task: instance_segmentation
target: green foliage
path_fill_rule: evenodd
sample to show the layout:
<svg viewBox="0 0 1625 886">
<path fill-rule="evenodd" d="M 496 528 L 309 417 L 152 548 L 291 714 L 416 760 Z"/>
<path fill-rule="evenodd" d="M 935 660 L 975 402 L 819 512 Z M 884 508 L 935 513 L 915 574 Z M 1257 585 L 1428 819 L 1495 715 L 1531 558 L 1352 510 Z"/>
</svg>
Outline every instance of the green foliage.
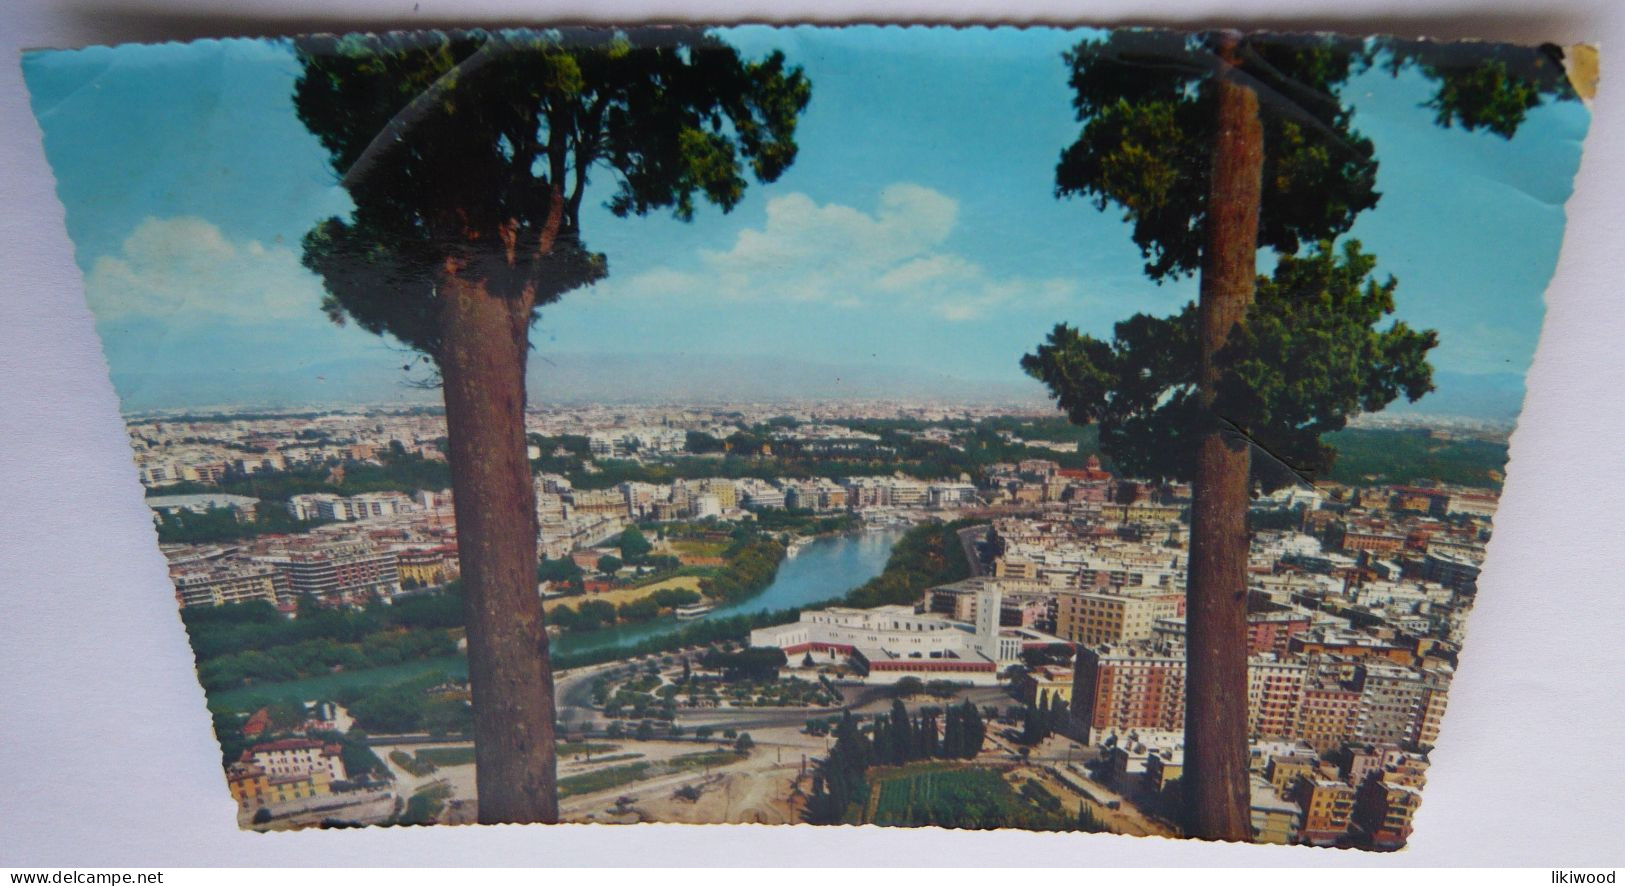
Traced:
<svg viewBox="0 0 1625 886">
<path fill-rule="evenodd" d="M 415 680 L 388 686 L 361 696 L 348 708 L 359 726 L 373 734 L 398 734 L 426 732 L 437 735 L 469 735 L 473 728 L 472 709 L 465 699 L 428 692 L 427 680 Z"/>
<path fill-rule="evenodd" d="M 1341 431 L 1328 438 L 1339 454 L 1329 478 L 1344 484 L 1407 483 L 1423 478 L 1448 483 L 1499 489 L 1508 457 L 1508 449 L 1505 441 L 1470 438 L 1440 440 L 1425 430 L 1396 430 L 1355 428 Z"/>
<path fill-rule="evenodd" d="M 971 702 L 967 701 L 960 705 L 950 706 L 945 713 L 944 734 L 940 756 L 950 759 L 973 759 L 980 753 L 986 734 L 986 726 L 982 715 Z"/>
<path fill-rule="evenodd" d="M 690 452 L 697 453 L 713 453 L 725 451 L 724 442 L 704 432 L 689 430 L 686 434 L 685 449 Z"/>
<path fill-rule="evenodd" d="M 1395 73 L 1413 65 L 1437 85 L 1437 91 L 1425 106 L 1435 111 L 1435 122 L 1445 128 L 1458 125 L 1468 131 L 1484 129 L 1510 140 L 1527 117 L 1527 112 L 1548 101 L 1573 100 L 1576 96 L 1564 70 L 1562 49 L 1553 45 L 1531 46 L 1491 43 L 1438 43 L 1393 41 L 1386 45 L 1386 66 Z"/>
<path fill-rule="evenodd" d="M 698 29 L 649 29 L 614 31 L 466 31 L 306 37 L 295 44 L 302 69 L 293 98 L 298 117 L 320 141 L 356 208 L 349 219 L 331 218 L 317 225 L 305 238 L 305 261 L 327 284 L 327 313 L 437 356 L 441 329 L 434 288 L 445 259 L 454 259 L 501 298 L 525 295 L 540 306 L 605 275 L 606 261 L 582 243 L 578 214 L 592 171 L 603 170 L 619 183 L 608 207 L 622 217 L 668 208 L 680 219 L 692 218 L 697 196 L 730 211 L 744 195 L 746 168 L 760 181 L 773 181 L 794 161 L 796 119 L 811 95 L 807 80 L 776 53 L 759 62 L 745 62 L 732 47 Z"/>
<path fill-rule="evenodd" d="M 1095 813 L 1088 802 L 1081 804 L 1076 829 L 1085 833 L 1107 833 L 1110 831 L 1105 824 Z"/>
<path fill-rule="evenodd" d="M 1059 798 L 1052 793 L 1036 780 L 1029 780 L 1022 785 L 1020 796 L 1046 813 L 1055 814 L 1062 812 L 1062 804 Z"/>
<path fill-rule="evenodd" d="M 433 774 L 437 769 L 437 765 L 433 762 L 420 757 L 415 757 L 403 750 L 396 749 L 390 752 L 389 757 L 390 761 L 403 770 L 416 777 L 423 777 Z"/>
<path fill-rule="evenodd" d="M 185 511 L 157 515 L 157 530 L 160 544 L 204 544 L 233 541 L 269 534 L 296 534 L 305 532 L 331 521 L 319 520 L 299 521 L 292 518 L 286 510 L 275 503 L 267 502 L 258 507 L 252 520 L 240 521 L 231 508 L 210 509 L 202 514 Z"/>
<path fill-rule="evenodd" d="M 287 681 L 340 669 L 351 670 L 391 666 L 415 660 L 448 655 L 456 652 L 456 641 L 450 630 L 421 626 L 409 630 L 383 621 L 372 625 L 356 625 L 366 613 L 357 614 L 326 609 L 337 617 L 314 623 L 305 619 L 282 625 L 264 625 L 255 630 L 213 630 L 189 626 L 198 660 L 199 680 L 211 692 L 255 683 Z M 241 652 L 226 652 L 234 638 L 244 638 L 251 647 Z"/>
<path fill-rule="evenodd" d="M 723 555 L 727 565 L 710 577 L 700 581 L 700 590 L 705 596 L 721 600 L 730 600 L 749 596 L 762 590 L 771 584 L 785 555 L 785 548 L 778 541 L 767 537 L 746 535 L 729 546 Z"/>
<path fill-rule="evenodd" d="M 649 621 L 659 615 L 661 607 L 659 603 L 651 596 L 621 604 L 617 609 L 617 616 L 621 622 L 638 622 Z"/>
<path fill-rule="evenodd" d="M 1429 105 L 1440 124 L 1487 129 L 1509 138 L 1542 97 L 1572 98 L 1556 48 L 1393 41 L 1365 41 L 1329 35 L 1271 35 L 1244 41 L 1237 55 L 1241 74 L 1258 95 L 1265 145 L 1258 244 L 1284 254 L 1296 253 L 1302 244 L 1335 238 L 1349 230 L 1357 214 L 1375 206 L 1377 162 L 1372 142 L 1352 128 L 1353 109 L 1343 95 L 1350 78 L 1381 60 L 1395 74 L 1414 65 L 1439 86 Z M 1133 226 L 1133 239 L 1147 259 L 1146 272 L 1155 281 L 1196 272 L 1204 242 L 1215 100 L 1213 77 L 1223 64 L 1214 51 L 1217 35 L 1145 30 L 1121 30 L 1082 42 L 1066 55 L 1080 135 L 1062 154 L 1056 172 L 1056 195 L 1090 197 L 1101 211 L 1115 204 Z"/>
<path fill-rule="evenodd" d="M 461 625 L 461 597 L 454 586 L 446 591 L 402 599 L 393 606 L 375 605 L 363 610 L 308 610 L 291 622 L 266 603 L 248 603 L 181 610 L 198 662 L 198 677 L 209 691 L 268 681 L 294 680 L 337 668 L 374 668 L 455 653 L 455 642 L 449 629 Z"/>
<path fill-rule="evenodd" d="M 738 757 L 733 751 L 684 754 L 662 762 L 642 761 L 600 769 L 559 779 L 559 795 L 561 799 L 573 796 L 609 790 L 640 781 L 670 774 L 729 764 L 737 761 Z"/>
<path fill-rule="evenodd" d="M 346 461 L 333 465 L 343 467 L 343 482 L 335 483 L 329 466 L 295 467 L 285 471 L 228 476 L 215 486 L 187 483 L 147 490 L 147 496 L 192 493 L 225 493 L 260 498 L 254 521 L 239 523 L 229 510 L 215 510 L 202 515 L 186 513 L 160 517 L 158 524 L 160 540 L 165 543 L 215 543 L 271 534 L 299 534 L 329 521 L 295 521 L 286 510 L 285 503 L 293 494 L 326 493 L 344 496 L 385 491 L 410 493 L 421 489 L 442 489 L 451 485 L 448 464 L 409 453 L 381 452 L 380 464 Z"/>
<path fill-rule="evenodd" d="M 1214 140 L 1214 72 L 1220 67 L 1211 35 L 1145 30 L 1117 30 L 1104 37 L 1086 40 L 1066 54 L 1080 135 L 1062 154 L 1056 173 L 1057 196 L 1090 196 L 1101 211 L 1115 203 L 1133 226 L 1133 239 L 1147 259 L 1146 273 L 1156 281 L 1194 273 L 1200 265 L 1210 184 L 1209 150 Z M 1365 57 L 1364 43 L 1327 34 L 1249 41 L 1242 66 L 1261 92 L 1279 90 L 1283 97 L 1259 101 L 1266 145 L 1258 243 L 1284 253 L 1296 252 L 1301 241 L 1311 242 L 1345 233 L 1358 213 L 1375 205 L 1376 162 L 1372 143 L 1351 127 L 1352 112 L 1339 101 L 1339 90 Z"/>
<path fill-rule="evenodd" d="M 585 600 L 575 607 L 561 605 L 552 610 L 549 616 L 551 621 L 563 630 L 580 631 L 592 630 L 613 624 L 618 614 L 615 605 L 603 600 Z"/>
<path fill-rule="evenodd" d="M 538 581 L 548 581 L 556 583 L 579 582 L 584 573 L 571 557 L 562 557 L 555 559 L 545 559 L 538 565 Z"/>
<path fill-rule="evenodd" d="M 829 754 L 816 763 L 811 792 L 804 807 L 803 816 L 808 823 L 830 825 L 846 823 L 850 807 L 866 801 L 869 792 L 865 774 L 874 761 L 874 748 L 869 738 L 863 735 L 854 716 L 846 710 L 835 728 L 836 739 Z"/>
<path fill-rule="evenodd" d="M 842 605 L 863 608 L 892 604 L 914 604 L 926 588 L 961 580 L 969 576 L 970 569 L 956 531 L 976 524 L 972 519 L 942 525 L 923 525 L 912 528 L 893 547 L 883 572 L 863 585 L 849 592 L 842 600 Z"/>
<path fill-rule="evenodd" d="M 598 571 L 607 574 L 612 574 L 619 571 L 624 564 L 622 560 L 612 555 L 603 555 L 597 562 L 596 567 Z"/>
<path fill-rule="evenodd" d="M 433 824 L 442 811 L 446 800 L 451 796 L 452 788 L 445 784 L 433 784 L 421 788 L 409 798 L 405 809 L 397 821 L 398 824 L 407 825 Z"/>
<path fill-rule="evenodd" d="M 365 778 L 373 778 L 384 780 L 392 778 L 388 768 L 367 743 L 365 730 L 353 727 L 348 733 L 328 732 L 311 733 L 309 737 L 318 738 L 326 742 L 339 744 L 341 748 L 341 758 L 346 772 L 352 781 Z"/>
<path fill-rule="evenodd" d="M 654 592 L 649 598 L 659 609 L 671 609 L 696 603 L 703 599 L 698 592 L 682 588 L 666 588 Z"/>
<path fill-rule="evenodd" d="M 1023 729 L 1018 740 L 1021 744 L 1029 746 L 1036 746 L 1051 734 L 1051 725 L 1047 712 L 1039 710 L 1036 706 L 1026 706 L 1023 717 Z"/>
<path fill-rule="evenodd" d="M 617 543 L 623 560 L 630 563 L 637 563 L 652 551 L 653 546 L 636 526 L 629 526 L 622 533 Z"/>
<path fill-rule="evenodd" d="M 1351 415 L 1379 410 L 1402 394 L 1415 401 L 1432 388 L 1427 352 L 1438 343 L 1435 332 L 1416 332 L 1400 321 L 1379 330 L 1375 325 L 1394 310 L 1394 280 L 1379 283 L 1369 278 L 1376 261 L 1351 240 L 1339 252 L 1324 242 L 1306 257 L 1282 256 L 1272 277 L 1258 279 L 1256 299 L 1216 359 L 1221 372 L 1212 413 L 1220 426 L 1251 441 L 1267 458 L 1255 458 L 1255 477 L 1268 487 L 1325 475 L 1336 453 L 1321 436 L 1342 429 Z M 1113 340 L 1103 342 L 1062 323 L 1022 364 L 1029 374 L 1044 381 L 1074 423 L 1100 423 L 1102 445 L 1132 474 L 1153 478 L 1190 479 L 1194 470 L 1195 441 L 1210 428 L 1196 388 L 1200 362 L 1194 304 L 1169 319 L 1138 315 L 1118 324 Z"/>
<path fill-rule="evenodd" d="M 419 761 L 438 767 L 465 765 L 472 765 L 475 760 L 475 749 L 471 747 L 442 747 L 440 748 L 427 748 L 416 751 L 414 756 Z"/>
<path fill-rule="evenodd" d="M 1068 830 L 1072 823 L 1060 814 L 1059 801 L 1045 790 L 1042 795 L 1054 804 L 1054 808 L 1036 803 L 1024 793 L 1019 795 L 997 771 L 983 768 L 952 768 L 939 764 L 923 764 L 878 776 L 873 818 L 867 824 L 906 827 L 931 826 L 972 829 L 1019 828 L 1025 830 Z"/>
<path fill-rule="evenodd" d="M 775 647 L 752 647 L 741 651 L 730 653 L 712 649 L 702 655 L 700 662 L 705 668 L 722 671 L 724 681 L 731 682 L 746 680 L 770 680 L 776 678 L 779 669 L 787 664 L 787 658 L 783 650 Z"/>
<path fill-rule="evenodd" d="M 1129 472 L 1146 477 L 1190 477 L 1195 439 L 1215 427 L 1248 438 L 1260 453 L 1258 478 L 1268 486 L 1328 472 L 1335 454 L 1320 438 L 1343 428 L 1350 414 L 1381 409 L 1402 394 L 1414 400 L 1432 389 L 1427 356 L 1437 337 L 1396 323 L 1379 332 L 1374 325 L 1393 310 L 1393 283 L 1366 280 L 1375 262 L 1349 242 L 1339 255 L 1329 244 L 1377 201 L 1373 144 L 1351 128 L 1353 109 L 1342 95 L 1349 78 L 1382 61 L 1393 74 L 1414 67 L 1439 85 L 1431 102 L 1438 123 L 1512 136 L 1529 110 L 1545 99 L 1572 99 L 1556 48 L 1356 40 L 1322 35 L 1244 39 L 1236 55 L 1241 78 L 1259 95 L 1264 148 L 1258 243 L 1281 256 L 1274 275 L 1259 282 L 1257 300 L 1219 358 L 1223 375 L 1211 413 L 1199 405 L 1195 377 L 1200 361 L 1194 306 L 1166 319 L 1138 315 L 1118 324 L 1111 342 L 1093 339 L 1062 323 L 1022 366 L 1045 383 L 1074 422 L 1101 424 L 1102 444 Z M 1215 74 L 1228 66 L 1215 54 L 1217 35 L 1148 31 L 1119 31 L 1083 42 L 1066 55 L 1081 134 L 1063 153 L 1056 172 L 1057 196 L 1091 196 L 1098 209 L 1122 208 L 1154 281 L 1196 272 L 1206 239 Z M 1303 243 L 1319 243 L 1307 257 L 1294 257 Z"/>
</svg>

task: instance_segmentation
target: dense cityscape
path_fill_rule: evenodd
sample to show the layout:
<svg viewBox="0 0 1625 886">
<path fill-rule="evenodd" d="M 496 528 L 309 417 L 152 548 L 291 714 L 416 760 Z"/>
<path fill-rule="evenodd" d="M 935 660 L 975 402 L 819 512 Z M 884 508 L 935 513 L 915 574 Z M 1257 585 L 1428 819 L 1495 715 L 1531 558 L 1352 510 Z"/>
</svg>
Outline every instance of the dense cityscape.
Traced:
<svg viewBox="0 0 1625 886">
<path fill-rule="evenodd" d="M 1189 486 L 1119 476 L 1097 455 L 1093 433 L 1046 413 L 898 403 L 768 404 L 709 407 L 556 407 L 527 414 L 541 554 L 537 572 L 558 671 L 560 796 L 566 820 L 922 824 L 1176 835 L 1183 745 Z M 350 823 L 475 821 L 470 694 L 464 662 L 457 539 L 442 416 L 431 410 L 346 410 L 133 416 L 128 431 L 221 740 L 228 782 L 244 826 L 271 829 Z M 1356 482 L 1299 483 L 1255 499 L 1250 516 L 1248 679 L 1252 833 L 1257 842 L 1399 849 L 1410 835 L 1496 506 L 1504 433 L 1470 423 L 1422 429 L 1414 424 L 1352 431 L 1343 473 L 1366 471 Z M 1371 459 L 1415 450 L 1419 473 L 1444 464 L 1450 483 Z"/>
</svg>

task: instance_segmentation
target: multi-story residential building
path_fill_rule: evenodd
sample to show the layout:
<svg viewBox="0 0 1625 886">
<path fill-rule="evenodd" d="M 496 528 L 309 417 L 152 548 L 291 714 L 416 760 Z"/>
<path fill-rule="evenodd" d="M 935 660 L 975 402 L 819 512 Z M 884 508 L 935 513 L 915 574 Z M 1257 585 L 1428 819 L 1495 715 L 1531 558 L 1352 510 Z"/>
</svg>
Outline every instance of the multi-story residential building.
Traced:
<svg viewBox="0 0 1625 886">
<path fill-rule="evenodd" d="M 1423 717 L 1427 685 L 1422 673 L 1412 668 L 1367 661 L 1361 665 L 1357 678 L 1361 691 L 1361 704 L 1356 734 L 1362 741 L 1400 745 L 1415 744 Z"/>
<path fill-rule="evenodd" d="M 1415 643 L 1402 643 L 1365 632 L 1345 629 L 1314 627 L 1308 631 L 1294 634 L 1288 639 L 1289 653 L 1311 657 L 1335 655 L 1355 660 L 1381 661 L 1397 665 L 1408 666 L 1416 659 Z"/>
<path fill-rule="evenodd" d="M 619 489 L 606 489 L 602 490 L 576 490 L 569 493 L 570 502 L 575 512 L 584 515 L 599 515 L 621 517 L 631 517 L 631 512 L 625 495 Z"/>
<path fill-rule="evenodd" d="M 400 580 L 404 587 L 432 587 L 445 583 L 456 576 L 456 571 L 448 561 L 446 550 L 440 547 L 404 549 L 396 551 Z"/>
<path fill-rule="evenodd" d="M 1373 849 L 1394 850 L 1402 848 L 1413 830 L 1413 819 L 1421 800 L 1420 788 L 1412 785 L 1388 781 L 1380 774 L 1374 774 L 1365 780 L 1357 790 L 1352 819 L 1353 831 L 1358 842 Z"/>
<path fill-rule="evenodd" d="M 934 483 L 929 485 L 927 493 L 927 503 L 933 508 L 954 508 L 973 503 L 976 499 L 976 488 L 974 484 L 966 483 Z"/>
<path fill-rule="evenodd" d="M 1080 651 L 1075 669 L 1072 705 L 1072 727 L 1075 737 L 1091 745 L 1097 744 L 1108 735 L 1138 729 L 1176 731 L 1184 728 L 1185 662 L 1184 657 L 1145 645 L 1087 647 Z"/>
<path fill-rule="evenodd" d="M 185 512 L 199 514 L 220 510 L 229 510 L 240 523 L 254 520 L 259 500 L 252 497 L 220 493 L 203 493 L 146 497 L 145 502 L 157 515 L 173 515 Z"/>
<path fill-rule="evenodd" d="M 1177 648 L 1142 643 L 1085 647 L 1079 653 L 1074 674 L 1070 732 L 1077 739 L 1095 745 L 1108 736 L 1135 730 L 1183 730 L 1185 657 Z M 1314 680 L 1307 664 L 1265 653 L 1248 658 L 1248 725 L 1254 737 L 1300 738 L 1305 717 L 1305 699 L 1312 687 L 1317 694 L 1309 712 L 1318 746 L 1330 748 L 1356 733 L 1348 728 L 1350 703 L 1359 711 L 1360 692 L 1337 697 L 1343 708 L 1331 709 L 1324 688 Z"/>
<path fill-rule="evenodd" d="M 1058 702 L 1070 709 L 1073 685 L 1073 669 L 1048 665 L 1042 665 L 1027 669 L 1022 673 L 1019 691 L 1024 702 L 1041 710 L 1051 710 Z"/>
<path fill-rule="evenodd" d="M 273 776 L 256 766 L 238 763 L 227 769 L 228 789 L 242 811 L 280 805 L 330 794 L 333 779 L 323 770 L 294 775 Z"/>
<path fill-rule="evenodd" d="M 720 478 L 712 478 L 701 481 L 699 489 L 702 495 L 714 496 L 720 509 L 730 511 L 738 508 L 738 491 L 733 481 Z"/>
<path fill-rule="evenodd" d="M 412 511 L 415 507 L 410 497 L 402 493 L 380 492 L 344 497 L 326 493 L 301 494 L 290 497 L 287 506 L 290 515 L 297 520 L 357 521 L 396 515 Z"/>
<path fill-rule="evenodd" d="M 1451 494 L 1445 508 L 1447 514 L 1465 515 L 1486 518 L 1492 518 L 1498 506 L 1498 496 L 1485 490 L 1469 491 L 1462 490 Z"/>
<path fill-rule="evenodd" d="M 1297 804 L 1303 813 L 1300 835 L 1301 842 L 1313 845 L 1332 845 L 1345 838 L 1348 832 L 1355 805 L 1356 789 L 1345 782 L 1332 779 L 1304 776 L 1297 780 L 1290 791 L 1288 798 Z"/>
<path fill-rule="evenodd" d="M 1442 547 L 1433 547 L 1424 555 L 1422 563 L 1422 575 L 1425 580 L 1439 583 L 1457 592 L 1476 593 L 1477 581 L 1481 571 L 1482 551 L 1475 554 L 1459 549 L 1446 549 Z"/>
<path fill-rule="evenodd" d="M 1281 845 L 1289 845 L 1297 840 L 1303 812 L 1297 805 L 1285 799 L 1276 787 L 1255 776 L 1250 779 L 1251 791 L 1249 813 L 1254 842 Z"/>
<path fill-rule="evenodd" d="M 558 523 L 565 521 L 572 515 L 572 509 L 570 504 L 566 502 L 563 496 L 555 493 L 538 493 L 537 498 L 537 515 L 539 524 Z"/>
<path fill-rule="evenodd" d="M 376 551 L 364 545 L 347 544 L 309 550 L 285 551 L 251 558 L 252 562 L 273 567 L 286 576 L 291 594 L 331 603 L 361 603 L 373 598 L 389 599 L 400 592 L 399 559 L 394 551 Z"/>
<path fill-rule="evenodd" d="M 227 565 L 193 566 L 172 571 L 171 577 L 179 604 L 184 607 L 219 606 L 227 604 L 260 601 L 274 605 L 292 596 L 286 577 L 275 568 L 264 565 L 235 563 Z"/>
<path fill-rule="evenodd" d="M 617 489 L 624 498 L 630 515 L 635 518 L 645 517 L 652 514 L 655 502 L 669 497 L 669 491 L 664 487 L 648 483 L 627 481 L 618 485 Z"/>
<path fill-rule="evenodd" d="M 929 488 L 926 484 L 919 481 L 900 478 L 889 478 L 891 505 L 895 507 L 914 508 L 925 507 L 928 502 Z"/>
<path fill-rule="evenodd" d="M 1289 611 L 1256 612 L 1248 614 L 1248 654 L 1272 653 L 1278 656 L 1285 656 L 1290 650 L 1290 640 L 1294 635 L 1305 632 L 1311 627 L 1312 619 L 1308 612 Z"/>
<path fill-rule="evenodd" d="M 233 469 L 236 473 L 247 475 L 276 472 L 286 470 L 287 466 L 287 458 L 280 453 L 272 451 L 238 458 L 232 462 Z"/>
<path fill-rule="evenodd" d="M 1421 708 L 1421 718 L 1417 731 L 1416 744 L 1424 748 L 1431 748 L 1437 744 L 1440 727 L 1448 702 L 1450 676 L 1446 671 L 1430 672 L 1424 686 Z"/>
<path fill-rule="evenodd" d="M 567 556 L 578 549 L 602 544 L 622 532 L 626 524 L 625 519 L 617 514 L 578 514 L 561 521 L 543 522 L 540 527 L 539 549 L 542 555 L 549 559 L 559 559 Z M 656 502 L 656 513 L 660 512 L 662 503 L 671 508 L 669 504 Z"/>
<path fill-rule="evenodd" d="M 784 490 L 763 480 L 753 478 L 740 481 L 740 489 L 742 500 L 742 506 L 753 510 L 785 508 L 786 504 L 786 495 Z"/>
<path fill-rule="evenodd" d="M 1171 748 L 1160 749 L 1155 753 L 1149 754 L 1146 759 L 1142 782 L 1146 790 L 1154 795 L 1161 793 L 1182 776 L 1183 770 L 1183 745 Z"/>
<path fill-rule="evenodd" d="M 1088 646 L 1144 641 L 1152 639 L 1153 628 L 1158 619 L 1176 617 L 1182 607 L 1183 595 L 1167 588 L 1153 587 L 1124 588 L 1120 593 L 1092 593 L 1063 591 L 1056 594 L 1056 634 L 1067 641 Z"/>
<path fill-rule="evenodd" d="M 1319 777 L 1320 759 L 1314 755 L 1300 752 L 1270 755 L 1262 777 L 1277 791 L 1284 793 L 1290 790 L 1300 777 Z"/>
<path fill-rule="evenodd" d="M 243 752 L 241 762 L 255 766 L 273 778 L 284 776 L 301 776 L 323 771 L 331 780 L 343 780 L 347 778 L 340 745 L 325 743 L 314 739 L 290 738 L 252 746 Z"/>
<path fill-rule="evenodd" d="M 1349 551 L 1367 551 L 1382 554 L 1398 553 L 1404 549 L 1406 540 L 1404 536 L 1383 532 L 1358 530 L 1351 528 L 1344 532 L 1342 547 Z"/>
<path fill-rule="evenodd" d="M 1274 737 L 1296 737 L 1298 733 L 1298 721 L 1309 671 L 1307 666 L 1300 663 L 1280 660 L 1271 652 L 1250 657 L 1248 669 L 1248 727 L 1250 735 Z"/>
<path fill-rule="evenodd" d="M 1361 692 L 1332 677 L 1317 675 L 1309 678 L 1304 685 L 1303 700 L 1298 719 L 1298 737 L 1309 744 L 1320 754 L 1336 748 L 1357 733 L 1359 720 Z"/>
</svg>

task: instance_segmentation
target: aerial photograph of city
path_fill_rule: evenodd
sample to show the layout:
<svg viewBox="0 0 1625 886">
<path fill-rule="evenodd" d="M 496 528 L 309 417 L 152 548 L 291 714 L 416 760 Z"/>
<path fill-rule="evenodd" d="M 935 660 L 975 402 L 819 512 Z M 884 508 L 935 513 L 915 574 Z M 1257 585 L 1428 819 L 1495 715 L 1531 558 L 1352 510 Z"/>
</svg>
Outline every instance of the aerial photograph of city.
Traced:
<svg viewBox="0 0 1625 886">
<path fill-rule="evenodd" d="M 754 27 L 421 32 L 117 46 L 26 54 L 23 67 L 171 586 L 150 599 L 184 623 L 220 749 L 221 785 L 245 830 L 554 822 L 925 826 L 1159 836 L 1392 852 L 1410 841 L 1475 600 L 1586 127 L 1590 49 L 1217 31 Z"/>
</svg>

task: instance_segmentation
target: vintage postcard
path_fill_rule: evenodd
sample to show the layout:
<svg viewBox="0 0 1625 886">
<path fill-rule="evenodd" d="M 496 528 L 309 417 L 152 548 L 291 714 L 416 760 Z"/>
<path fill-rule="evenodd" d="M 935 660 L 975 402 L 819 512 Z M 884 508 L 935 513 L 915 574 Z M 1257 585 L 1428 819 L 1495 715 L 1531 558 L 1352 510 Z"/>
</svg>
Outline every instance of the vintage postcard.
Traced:
<svg viewBox="0 0 1625 886">
<path fill-rule="evenodd" d="M 976 28 L 629 28 L 356 34 L 30 52 L 23 66 L 160 544 L 185 626 L 221 747 L 223 780 L 245 829 L 532 822 L 847 824 L 1089 832 L 1393 851 L 1410 840 L 1472 608 L 1557 252 L 1596 75 L 1593 49 L 1230 32 Z"/>
</svg>

